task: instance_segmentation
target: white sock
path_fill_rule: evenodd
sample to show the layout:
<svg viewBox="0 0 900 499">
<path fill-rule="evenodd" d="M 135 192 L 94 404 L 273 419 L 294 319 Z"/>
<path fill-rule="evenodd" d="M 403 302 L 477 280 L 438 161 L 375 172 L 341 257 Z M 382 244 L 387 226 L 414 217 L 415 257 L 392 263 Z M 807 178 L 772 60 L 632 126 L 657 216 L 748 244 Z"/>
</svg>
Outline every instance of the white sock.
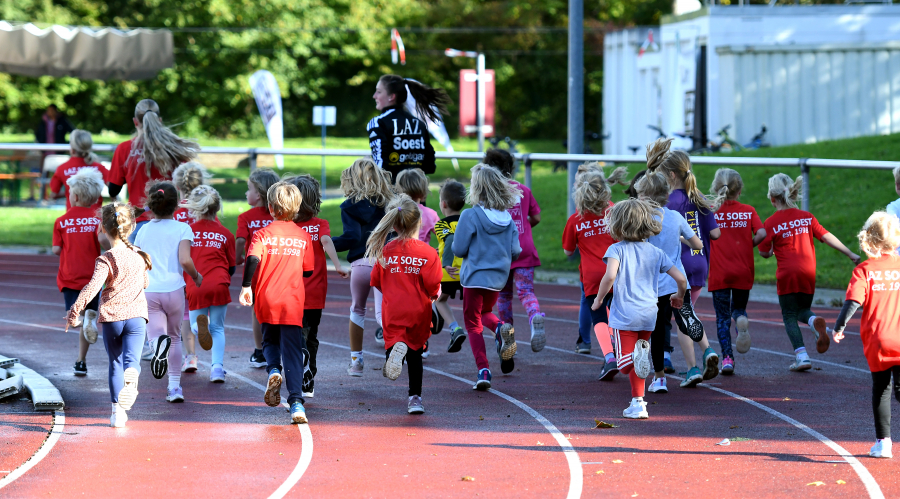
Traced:
<svg viewBox="0 0 900 499">
<path fill-rule="evenodd" d="M 671 360 L 670 356 L 670 352 L 666 351 L 664 351 L 664 358 L 670 360 Z"/>
<path fill-rule="evenodd" d="M 179 374 L 171 374 L 171 370 L 168 379 L 168 389 L 174 389 L 180 387 L 180 380 L 181 376 L 179 372 Z"/>
<path fill-rule="evenodd" d="M 643 398 L 641 397 L 634 397 L 632 400 L 632 404 L 640 403 L 643 402 Z"/>
<path fill-rule="evenodd" d="M 805 349 L 801 352 L 797 352 L 796 355 L 796 359 L 799 361 L 807 361 L 809 360 L 809 356 Z"/>
<path fill-rule="evenodd" d="M 817 318 L 816 316 L 812 316 L 808 321 L 808 326 L 812 329 L 814 330 L 814 322 Z"/>
<path fill-rule="evenodd" d="M 352 361 L 361 360 L 362 358 L 362 351 L 351 351 L 351 359 Z"/>
</svg>

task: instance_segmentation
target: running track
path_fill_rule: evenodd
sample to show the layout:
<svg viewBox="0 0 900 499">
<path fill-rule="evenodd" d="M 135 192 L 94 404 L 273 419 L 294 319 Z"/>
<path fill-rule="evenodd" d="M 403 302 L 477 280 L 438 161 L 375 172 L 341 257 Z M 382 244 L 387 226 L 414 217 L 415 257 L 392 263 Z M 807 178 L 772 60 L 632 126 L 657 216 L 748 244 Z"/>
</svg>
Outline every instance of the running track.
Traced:
<svg viewBox="0 0 900 499">
<path fill-rule="evenodd" d="M 776 305 L 750 303 L 754 350 L 737 358 L 737 376 L 716 378 L 696 389 L 680 389 L 672 378 L 668 395 L 648 394 L 650 420 L 633 422 L 620 417 L 631 396 L 624 375 L 609 384 L 596 381 L 601 359 L 572 353 L 576 332 L 578 288 L 538 283 L 536 289 L 547 320 L 548 347 L 538 355 L 529 351 L 527 327 L 520 327 L 516 371 L 501 376 L 497 356 L 489 353 L 497 393 L 472 391 L 475 365 L 467 343 L 459 354 L 446 354 L 447 331 L 432 339 L 432 356 L 425 362 L 424 417 L 406 415 L 407 374 L 392 383 L 380 375 L 384 356 L 367 328 L 365 378 L 346 376 L 349 285 L 330 274 L 329 297 L 321 328 L 316 397 L 307 403 L 310 426 L 291 426 L 285 408 L 270 409 L 261 401 L 265 372 L 246 366 L 252 343 L 249 309 L 231 305 L 227 317 L 226 384 L 209 384 L 207 367 L 182 377 L 186 403 L 165 403 L 165 380 L 154 380 L 145 368 L 140 381 L 140 395 L 125 429 L 110 429 L 106 355 L 100 341 L 88 353 L 89 377 L 76 379 L 70 372 L 78 348 L 76 335 L 63 333 L 63 302 L 55 286 L 57 259 L 50 256 L 0 255 L 0 354 L 14 356 L 55 383 L 67 401 L 64 415 L 34 414 L 23 400 L 0 401 L 0 497 L 105 497 L 119 495 L 198 497 L 521 497 L 748 497 L 900 497 L 900 483 L 894 462 L 865 457 L 874 439 L 870 402 L 870 380 L 858 335 L 851 335 L 824 355 L 812 354 L 814 370 L 807 373 L 788 372 L 790 346 Z M 711 301 L 702 297 L 697 308 L 715 345 Z M 612 429 L 592 429 L 596 418 L 619 426 Z M 673 359 L 679 372 L 687 370 L 677 346 Z M 829 309 L 820 312 L 832 322 L 837 311 Z M 527 324 L 517 303 L 517 323 Z M 815 346 L 807 328 L 803 328 L 809 347 Z M 235 302 L 239 283 L 236 276 L 232 290 Z M 10 474 L 25 462 L 27 471 Z M 715 444 L 732 437 L 729 447 Z M 847 330 L 858 331 L 858 319 Z"/>
</svg>

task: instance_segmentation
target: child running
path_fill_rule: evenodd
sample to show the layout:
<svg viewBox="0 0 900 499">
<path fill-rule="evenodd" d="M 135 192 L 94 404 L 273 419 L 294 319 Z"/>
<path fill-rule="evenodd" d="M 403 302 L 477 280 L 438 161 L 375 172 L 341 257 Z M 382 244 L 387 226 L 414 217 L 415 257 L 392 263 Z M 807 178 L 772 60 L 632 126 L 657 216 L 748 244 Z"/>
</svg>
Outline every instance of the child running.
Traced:
<svg viewBox="0 0 900 499">
<path fill-rule="evenodd" d="M 306 346 L 302 329 L 305 304 L 305 278 L 311 277 L 314 269 L 314 256 L 311 236 L 295 224 L 294 220 L 302 202 L 299 190 L 291 183 L 282 181 L 273 185 L 267 193 L 268 208 L 274 219 L 271 224 L 255 233 L 249 247 L 239 300 L 242 305 L 254 307 L 262 326 L 264 355 L 267 361 L 268 380 L 264 400 L 269 407 L 277 407 L 281 403 L 280 388 L 284 377 L 289 394 L 287 400 L 293 424 L 309 423 L 304 408 L 303 383 Z"/>
<path fill-rule="evenodd" d="M 364 256 L 368 238 L 385 214 L 385 207 L 394 197 L 390 173 L 377 167 L 370 159 L 359 159 L 341 173 L 341 188 L 347 199 L 341 205 L 341 218 L 343 226 L 343 235 L 333 238 L 333 243 L 337 252 L 347 251 L 347 259 L 350 263 L 351 269 L 350 279 L 351 303 L 349 326 L 350 350 L 350 363 L 347 370 L 350 376 L 362 377 L 364 372 L 364 363 L 362 355 L 363 338 L 365 326 L 366 304 L 371 288 L 370 279 L 372 264 Z M 376 330 L 376 342 L 380 345 L 384 343 L 382 329 Z M 381 304 L 376 295 L 376 320 L 380 320 Z"/>
<path fill-rule="evenodd" d="M 167 402 L 177 403 L 185 400 L 180 382 L 181 374 L 179 369 L 168 370 L 169 359 L 182 361 L 180 326 L 184 313 L 185 275 L 189 276 L 197 287 L 201 287 L 203 278 L 194 265 L 191 255 L 191 246 L 195 236 L 189 225 L 172 219 L 179 202 L 177 192 L 172 183 L 165 181 L 149 183 L 146 200 L 148 207 L 154 218 L 141 230 L 135 240 L 135 244 L 149 254 L 153 259 L 154 264 L 149 274 L 149 285 L 145 291 L 149 315 L 148 330 L 152 355 L 150 363 L 152 375 L 159 380 L 168 373 Z"/>
<path fill-rule="evenodd" d="M 152 268 L 150 256 L 129 244 L 128 237 L 135 225 L 132 206 L 115 202 L 104 206 L 101 212 L 101 231 L 110 241 L 111 249 L 97 258 L 90 282 L 82 289 L 67 315 L 67 326 L 78 326 L 80 315 L 90 301 L 101 292 L 99 320 L 109 360 L 109 387 L 112 405 L 110 425 L 118 428 L 125 427 L 128 418 L 127 413 L 132 407 L 138 394 L 141 351 L 146 333 L 148 309 L 144 291 L 148 284 L 147 270 Z"/>
<path fill-rule="evenodd" d="M 717 333 L 723 356 L 721 374 L 730 375 L 734 373 L 734 358 L 731 339 L 731 322 L 733 318 L 738 334 L 735 348 L 741 354 L 747 353 L 750 348 L 749 320 L 746 311 L 750 290 L 753 285 L 755 274 L 753 248 L 765 239 L 766 231 L 754 207 L 739 202 L 743 187 L 742 177 L 735 170 L 724 168 L 716 172 L 711 188 L 716 200 L 714 207 L 716 220 L 721 232 L 720 238 L 712 241 L 708 290 L 712 292 L 716 316 Z"/>
<path fill-rule="evenodd" d="M 541 222 L 540 208 L 529 188 L 517 182 L 512 178 L 514 173 L 514 159 L 508 151 L 493 147 L 485 153 L 484 164 L 497 168 L 507 179 L 509 183 L 521 192 L 521 196 L 516 204 L 508 210 L 516 226 L 520 246 L 522 251 L 518 258 L 512 263 L 507 282 L 500 292 L 498 300 L 498 312 L 500 321 L 513 325 L 512 292 L 514 286 L 519 299 L 528 316 L 531 330 L 531 338 L 530 345 L 533 352 L 540 352 L 546 344 L 545 321 L 545 314 L 541 313 L 539 303 L 534 291 L 534 269 L 540 266 L 539 256 L 532 237 L 532 228 Z"/>
<path fill-rule="evenodd" d="M 104 183 L 106 179 L 107 170 L 99 163 L 99 159 L 92 151 L 93 144 L 91 134 L 84 130 L 76 129 L 70 133 L 70 152 L 71 158 L 57 168 L 50 181 L 50 189 L 54 196 L 61 197 L 63 186 L 67 185 L 68 180 L 79 171 L 85 168 L 94 168 L 101 174 Z M 98 195 L 95 203 L 89 207 L 95 211 L 102 207 L 102 197 Z M 70 196 L 66 196 L 66 211 L 72 207 Z"/>
<path fill-rule="evenodd" d="M 301 195 L 301 203 L 294 222 L 311 236 L 314 267 L 312 275 L 304 278 L 304 289 L 309 291 L 304 301 L 303 326 L 308 361 L 304 360 L 303 395 L 304 399 L 312 398 L 314 394 L 314 378 L 317 373 L 316 359 L 319 343 L 317 336 L 328 289 L 327 269 L 325 257 L 327 253 L 339 276 L 346 279 L 350 274 L 342 268 L 330 236 L 330 227 L 328 221 L 318 217 L 321 205 L 320 185 L 317 180 L 308 174 L 304 174 L 284 179 L 298 188 Z"/>
<path fill-rule="evenodd" d="M 501 360 L 501 371 L 506 375 L 514 370 L 514 357 L 516 350 L 513 325 L 499 320 L 492 310 L 497 301 L 499 293 L 506 285 L 511 264 L 521 253 L 516 226 L 507 210 L 515 205 L 522 193 L 509 183 L 499 170 L 484 164 L 479 164 L 472 168 L 471 182 L 467 200 L 473 208 L 463 211 L 458 222 L 452 245 L 453 254 L 464 259 L 460 273 L 463 290 L 463 310 L 465 326 L 478 371 L 475 389 L 486 390 L 491 387 L 491 374 L 486 354 L 483 332 L 488 330 L 494 337 L 498 354 Z"/>
<path fill-rule="evenodd" d="M 95 168 L 85 167 L 67 178 L 68 203 L 72 207 L 54 222 L 52 253 L 60 257 L 57 278 L 57 285 L 63 296 L 67 310 L 71 309 L 81 291 L 91 280 L 93 264 L 102 251 L 97 238 L 99 221 L 94 205 L 99 200 L 104 186 L 102 174 Z M 79 337 L 79 351 L 74 367 L 74 376 L 87 376 L 86 355 L 90 344 L 95 343 L 98 336 L 97 323 L 99 294 L 94 294 L 83 307 L 82 331 Z"/>
<path fill-rule="evenodd" d="M 815 334 L 817 351 L 824 354 L 830 346 L 825 319 L 814 315 L 810 309 L 815 291 L 816 265 L 814 238 L 841 252 L 857 265 L 861 258 L 851 251 L 839 240 L 825 229 L 811 213 L 799 209 L 795 206 L 803 187 L 802 176 L 793 181 L 787 174 L 779 173 L 768 180 L 768 197 L 777 211 L 764 222 L 766 237 L 759 245 L 760 256 L 767 259 L 774 254 L 777 261 L 776 280 L 778 297 L 787 334 L 794 350 L 795 360 L 788 368 L 792 371 L 808 371 L 812 366 L 797 322 L 805 322 Z"/>
<path fill-rule="evenodd" d="M 608 248 L 604 258 L 607 265 L 605 274 L 601 281 L 592 308 L 599 309 L 603 304 L 603 299 L 612 287 L 613 293 L 608 326 L 613 330 L 618 356 L 618 369 L 629 376 L 632 398 L 630 405 L 623 412 L 623 417 L 631 419 L 648 419 L 648 414 L 644 400 L 645 384 L 644 380 L 650 373 L 650 345 L 648 341 L 657 321 L 657 307 L 661 274 L 667 274 L 677 282 L 677 290 L 670 298 L 671 307 L 682 309 L 687 283 L 685 277 L 672 263 L 663 251 L 645 240 L 660 233 L 662 225 L 654 216 L 654 207 L 645 201 L 629 199 L 615 204 L 609 212 L 607 219 L 610 235 L 619 241 Z"/>
<path fill-rule="evenodd" d="M 847 289 L 846 300 L 834 327 L 834 339 L 836 343 L 840 342 L 846 325 L 859 307 L 863 307 L 860 333 L 864 351 L 872 375 L 872 406 L 875 424 L 876 442 L 869 451 L 870 456 L 878 458 L 892 458 L 891 423 L 891 390 L 900 401 L 900 296 L 900 260 L 895 251 L 900 244 L 900 222 L 895 215 L 884 212 L 877 212 L 870 216 L 858 236 L 860 247 L 869 258 L 854 269 Z"/>
<path fill-rule="evenodd" d="M 453 312 L 448 303 L 449 298 L 456 299 L 457 292 L 463 298 L 463 290 L 460 282 L 459 271 L 462 264 L 462 259 L 453 255 L 452 244 L 460 215 L 466 201 L 466 190 L 463 184 L 449 178 L 442 186 L 439 194 L 440 198 L 440 209 L 445 218 L 435 223 L 435 233 L 438 240 L 438 251 L 443 269 L 441 285 L 441 294 L 434 303 L 434 307 L 449 325 L 451 333 L 448 349 L 449 353 L 459 352 L 467 336 L 464 329 L 457 322 Z"/>
<path fill-rule="evenodd" d="M 244 264 L 249 242 L 252 238 L 256 231 L 266 227 L 273 220 L 268 210 L 267 197 L 268 188 L 281 180 L 274 171 L 266 169 L 256 169 L 250 175 L 247 181 L 246 201 L 252 208 L 239 215 L 236 236 L 236 265 Z M 262 350 L 262 337 L 261 326 L 255 315 L 255 309 L 251 310 L 253 335 L 255 344 L 255 350 L 251 355 L 249 363 L 251 367 L 258 368 L 266 367 L 267 363 Z"/>
<path fill-rule="evenodd" d="M 189 255 L 196 267 L 196 271 L 203 275 L 202 284 L 198 286 L 185 273 L 185 291 L 188 303 L 190 329 L 196 333 L 201 348 L 211 351 L 211 368 L 209 378 L 212 383 L 223 383 L 225 379 L 224 359 L 225 345 L 225 321 L 227 306 L 231 302 L 230 285 L 235 269 L 235 239 L 232 233 L 216 219 L 222 204 L 219 193 L 209 185 L 200 185 L 191 192 L 183 205 L 188 211 L 187 219 L 192 220 L 190 227 L 194 236 Z M 196 355 L 192 354 L 194 371 L 196 369 Z"/>
<path fill-rule="evenodd" d="M 440 293 L 440 283 L 442 276 L 441 264 L 436 250 L 418 238 L 422 224 L 421 207 L 407 195 L 402 194 L 387 206 L 385 215 L 368 238 L 365 257 L 374 263 L 371 275 L 371 285 L 382 292 L 384 298 L 383 307 L 383 321 L 386 359 L 382 372 L 385 377 L 395 381 L 400 375 L 405 358 L 408 367 L 409 385 L 407 409 L 409 414 L 421 414 L 425 412 L 421 397 L 423 373 L 422 354 L 430 333 L 432 302 Z M 393 230 L 398 236 L 386 244 L 388 236 Z"/>
</svg>

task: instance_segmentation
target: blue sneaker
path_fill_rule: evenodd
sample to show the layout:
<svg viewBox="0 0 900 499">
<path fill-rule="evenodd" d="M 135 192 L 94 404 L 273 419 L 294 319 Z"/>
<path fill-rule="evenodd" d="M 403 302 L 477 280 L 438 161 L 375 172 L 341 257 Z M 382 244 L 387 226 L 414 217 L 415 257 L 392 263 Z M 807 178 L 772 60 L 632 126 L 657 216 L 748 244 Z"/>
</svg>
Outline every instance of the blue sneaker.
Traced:
<svg viewBox="0 0 900 499">
<path fill-rule="evenodd" d="M 673 365 L 670 359 L 668 358 L 664 358 L 664 373 L 668 374 L 672 374 L 676 372 Z"/>
<path fill-rule="evenodd" d="M 307 424 L 308 420 L 306 414 L 305 409 L 302 403 L 297 401 L 291 403 L 291 416 L 293 424 Z"/>
<path fill-rule="evenodd" d="M 479 370 L 478 378 L 475 385 L 473 389 L 485 391 L 491 388 L 491 378 L 492 378 L 490 370 L 486 368 Z"/>
</svg>

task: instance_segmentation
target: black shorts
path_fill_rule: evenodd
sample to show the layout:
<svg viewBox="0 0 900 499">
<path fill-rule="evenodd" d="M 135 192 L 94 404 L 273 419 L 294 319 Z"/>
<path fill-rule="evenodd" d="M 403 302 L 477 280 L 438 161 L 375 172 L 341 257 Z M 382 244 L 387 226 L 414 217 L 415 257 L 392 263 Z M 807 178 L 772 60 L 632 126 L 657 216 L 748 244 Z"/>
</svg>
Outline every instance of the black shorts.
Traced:
<svg viewBox="0 0 900 499">
<path fill-rule="evenodd" d="M 76 302 L 80 294 L 80 290 L 75 290 L 68 288 L 63 288 L 62 291 L 66 307 L 67 310 L 71 309 L 72 305 Z M 97 311 L 98 309 L 99 299 L 101 291 L 85 306 L 85 310 L 92 310 Z"/>
<path fill-rule="evenodd" d="M 462 287 L 460 281 L 441 281 L 441 293 L 448 296 L 453 299 L 457 299 L 456 294 L 459 293 L 459 297 L 458 299 L 462 300 Z"/>
</svg>

